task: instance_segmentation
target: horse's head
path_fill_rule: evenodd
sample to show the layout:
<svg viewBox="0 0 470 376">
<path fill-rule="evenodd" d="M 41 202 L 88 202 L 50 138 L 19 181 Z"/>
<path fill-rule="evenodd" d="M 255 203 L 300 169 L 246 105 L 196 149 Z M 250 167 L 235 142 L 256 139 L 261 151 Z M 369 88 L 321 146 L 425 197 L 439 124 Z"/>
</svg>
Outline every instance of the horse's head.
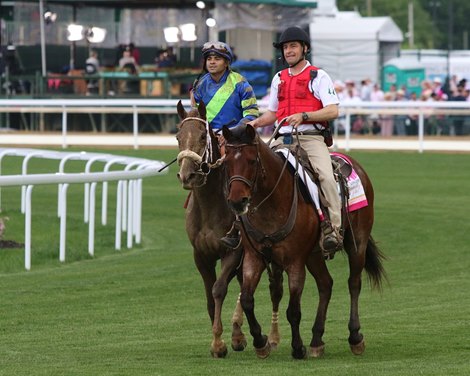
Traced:
<svg viewBox="0 0 470 376">
<path fill-rule="evenodd" d="M 243 124 L 231 129 L 226 126 L 223 127 L 223 135 L 226 141 L 225 149 L 226 153 L 224 161 L 228 180 L 228 194 L 227 199 L 230 207 L 234 213 L 239 215 L 246 214 L 248 211 L 253 191 L 261 165 L 259 160 L 258 145 L 260 141 L 256 131 L 251 125 Z"/>
<path fill-rule="evenodd" d="M 185 110 L 180 100 L 177 105 L 178 114 L 181 121 L 177 126 L 178 131 L 176 137 L 178 142 L 179 152 L 177 159 L 180 169 L 177 175 L 184 189 L 190 190 L 201 186 L 205 184 L 207 175 L 209 171 L 208 163 L 212 157 L 212 143 L 211 138 L 212 132 L 206 119 L 206 108 L 203 102 L 200 103 L 197 109 L 192 109 L 188 114 Z"/>
</svg>

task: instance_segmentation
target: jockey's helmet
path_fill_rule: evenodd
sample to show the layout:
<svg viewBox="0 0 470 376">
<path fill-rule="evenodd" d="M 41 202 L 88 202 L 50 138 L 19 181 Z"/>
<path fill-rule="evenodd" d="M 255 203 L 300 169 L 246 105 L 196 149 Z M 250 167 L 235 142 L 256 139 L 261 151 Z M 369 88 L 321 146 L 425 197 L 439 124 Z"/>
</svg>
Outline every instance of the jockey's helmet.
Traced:
<svg viewBox="0 0 470 376">
<path fill-rule="evenodd" d="M 288 27 L 281 35 L 278 42 L 273 42 L 273 46 L 278 49 L 282 49 L 283 44 L 287 42 L 298 41 L 306 45 L 309 51 L 311 46 L 310 39 L 307 33 L 302 29 L 296 26 L 292 27 Z"/>
<path fill-rule="evenodd" d="M 202 51 L 203 57 L 205 61 L 210 54 L 215 54 L 222 57 L 227 60 L 229 64 L 232 62 L 233 58 L 233 54 L 231 49 L 226 43 L 220 42 L 206 42 L 203 46 Z"/>
</svg>

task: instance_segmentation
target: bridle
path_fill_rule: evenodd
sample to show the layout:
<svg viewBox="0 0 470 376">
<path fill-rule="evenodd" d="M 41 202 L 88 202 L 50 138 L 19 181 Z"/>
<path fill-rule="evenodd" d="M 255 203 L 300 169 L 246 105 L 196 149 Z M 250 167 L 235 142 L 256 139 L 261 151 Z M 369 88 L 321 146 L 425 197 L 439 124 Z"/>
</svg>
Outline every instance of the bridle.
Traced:
<svg viewBox="0 0 470 376">
<path fill-rule="evenodd" d="M 203 182 L 200 186 L 204 185 L 207 179 L 207 175 L 210 173 L 213 168 L 219 167 L 222 163 L 223 157 L 213 163 L 212 163 L 214 151 L 213 148 L 211 134 L 209 124 L 207 120 L 197 117 L 186 117 L 181 122 L 180 129 L 184 124 L 184 123 L 190 120 L 202 122 L 206 130 L 206 145 L 202 154 L 201 155 L 189 149 L 182 150 L 178 155 L 177 158 L 178 165 L 180 165 L 184 159 L 188 159 L 194 163 L 197 167 L 195 173 L 203 176 L 204 178 Z"/>
<path fill-rule="evenodd" d="M 251 191 L 256 187 L 256 183 L 259 176 L 259 172 L 261 169 L 261 174 L 264 178 L 265 174 L 265 170 L 261 162 L 259 154 L 258 142 L 256 141 L 252 143 L 236 144 L 232 144 L 228 143 L 225 145 L 226 149 L 232 148 L 241 153 L 242 149 L 246 147 L 256 147 L 256 169 L 252 181 L 241 175 L 234 175 L 229 178 L 228 182 L 228 186 L 230 189 L 231 184 L 236 181 L 240 181 L 247 185 Z"/>
</svg>

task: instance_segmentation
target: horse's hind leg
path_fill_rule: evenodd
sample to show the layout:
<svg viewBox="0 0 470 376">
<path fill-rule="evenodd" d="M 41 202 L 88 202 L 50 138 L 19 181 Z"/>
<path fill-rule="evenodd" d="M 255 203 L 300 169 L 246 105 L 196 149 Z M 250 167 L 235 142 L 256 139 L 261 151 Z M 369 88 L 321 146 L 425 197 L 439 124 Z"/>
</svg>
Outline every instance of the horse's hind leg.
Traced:
<svg viewBox="0 0 470 376">
<path fill-rule="evenodd" d="M 270 332 L 268 338 L 271 348 L 276 349 L 280 342 L 279 323 L 279 307 L 283 294 L 283 269 L 276 264 L 272 264 L 272 272 L 269 278 L 269 286 L 272 305 L 272 312 L 271 327 Z"/>
<path fill-rule="evenodd" d="M 345 247 L 349 257 L 349 262 L 350 272 L 348 280 L 348 284 L 350 296 L 350 317 L 348 327 L 350 334 L 348 340 L 351 350 L 355 355 L 359 355 L 363 353 L 365 349 L 365 345 L 363 336 L 360 332 L 359 307 L 359 298 L 362 286 L 361 274 L 364 267 L 365 259 L 365 248 L 367 244 L 367 239 L 363 240 L 360 236 L 356 236 L 355 242 L 357 247 L 357 250 L 350 236 L 350 232 L 347 232 L 345 239 Z"/>
<path fill-rule="evenodd" d="M 325 345 L 322 339 L 325 329 L 326 316 L 328 307 L 332 292 L 333 280 L 325 264 L 322 253 L 318 250 L 310 255 L 307 263 L 307 267 L 309 271 L 316 280 L 317 287 L 319 294 L 319 304 L 318 302 L 317 312 L 314 324 L 312 328 L 312 339 L 310 345 L 310 356 L 317 358 L 323 356 Z"/>
</svg>

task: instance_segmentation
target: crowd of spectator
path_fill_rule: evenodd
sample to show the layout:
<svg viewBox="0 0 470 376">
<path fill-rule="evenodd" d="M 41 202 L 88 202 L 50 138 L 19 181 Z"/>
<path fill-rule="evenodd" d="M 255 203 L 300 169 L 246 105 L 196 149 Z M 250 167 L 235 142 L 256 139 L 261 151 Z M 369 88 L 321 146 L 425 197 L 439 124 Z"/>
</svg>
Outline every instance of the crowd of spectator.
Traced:
<svg viewBox="0 0 470 376">
<path fill-rule="evenodd" d="M 405 85 L 398 88 L 396 85 L 391 85 L 388 90 L 384 92 L 377 83 L 373 83 L 367 77 L 357 84 L 353 80 L 335 81 L 335 88 L 341 103 L 359 103 L 365 101 L 470 101 L 470 83 L 465 79 L 459 79 L 455 76 L 443 81 L 438 76 L 432 80 L 424 80 L 421 84 L 421 92 L 419 96 L 415 91 L 408 90 Z M 401 136 L 418 134 L 418 115 L 388 114 L 371 116 L 355 115 L 351 115 L 351 132 L 361 134 L 380 134 L 386 137 L 394 135 Z M 425 117 L 425 134 L 444 135 L 458 135 L 466 133 L 465 126 L 470 119 L 463 116 L 452 116 L 439 115 Z M 337 123 L 340 133 L 344 128 L 344 117 L 338 119 Z"/>
</svg>

